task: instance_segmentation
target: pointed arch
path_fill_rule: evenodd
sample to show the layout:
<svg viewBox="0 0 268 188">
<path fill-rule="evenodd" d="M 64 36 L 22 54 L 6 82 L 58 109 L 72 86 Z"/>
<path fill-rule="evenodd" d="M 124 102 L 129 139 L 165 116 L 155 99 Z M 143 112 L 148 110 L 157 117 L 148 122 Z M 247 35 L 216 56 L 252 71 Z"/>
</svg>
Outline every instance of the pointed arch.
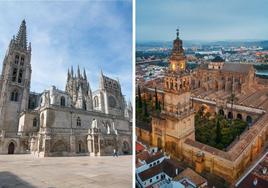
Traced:
<svg viewBox="0 0 268 188">
<path fill-rule="evenodd" d="M 11 93 L 10 98 L 11 101 L 13 101 L 17 102 L 18 100 L 19 94 L 17 90 L 18 89 L 14 89 Z"/>
<path fill-rule="evenodd" d="M 17 79 L 17 73 L 18 69 L 15 67 L 13 69 L 12 76 L 12 80 L 14 83 Z"/>
<path fill-rule="evenodd" d="M 19 71 L 18 79 L 18 83 L 21 83 L 22 82 L 23 70 L 21 68 Z"/>
<path fill-rule="evenodd" d="M 15 148 L 16 146 L 14 141 L 11 141 L 8 145 L 8 154 L 14 154 L 15 152 Z"/>
<path fill-rule="evenodd" d="M 15 56 L 15 62 L 13 63 L 18 64 L 19 62 L 19 55 L 17 53 Z"/>
<path fill-rule="evenodd" d="M 94 99 L 94 107 L 98 107 L 99 105 L 99 100 L 98 96 L 95 96 Z"/>
<path fill-rule="evenodd" d="M 80 128 L 81 124 L 81 119 L 78 115 L 77 120 L 77 126 L 79 126 Z"/>
<path fill-rule="evenodd" d="M 34 117 L 33 122 L 33 127 L 37 127 L 37 119 L 38 118 Z"/>
<path fill-rule="evenodd" d="M 20 65 L 23 66 L 24 64 L 24 60 L 25 60 L 24 56 L 21 56 L 20 61 Z"/>
<path fill-rule="evenodd" d="M 61 106 L 65 106 L 66 105 L 65 102 L 66 104 L 65 97 L 64 96 L 61 96 L 60 101 Z"/>
</svg>

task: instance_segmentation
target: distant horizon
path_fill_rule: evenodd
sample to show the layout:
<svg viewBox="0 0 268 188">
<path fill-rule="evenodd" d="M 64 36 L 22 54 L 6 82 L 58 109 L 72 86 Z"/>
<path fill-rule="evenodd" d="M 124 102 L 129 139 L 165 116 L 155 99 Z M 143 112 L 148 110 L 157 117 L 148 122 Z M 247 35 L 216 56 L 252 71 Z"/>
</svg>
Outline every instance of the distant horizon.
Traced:
<svg viewBox="0 0 268 188">
<path fill-rule="evenodd" d="M 194 39 L 183 39 L 181 38 L 182 41 L 191 42 L 257 42 L 268 41 L 268 37 L 267 39 L 224 39 L 214 40 L 210 40 Z M 136 43 L 158 42 L 171 42 L 176 38 L 169 40 L 144 40 L 140 41 L 136 40 Z"/>
<path fill-rule="evenodd" d="M 254 1 L 246 0 L 238 0 L 234 1 L 228 0 L 198 0 L 170 0 L 166 1 L 156 0 L 146 0 L 148 1 L 136 0 L 136 39 L 138 42 L 143 41 L 156 41 L 154 40 L 167 41 L 175 39 L 176 28 L 180 28 L 180 37 L 183 40 L 221 41 L 230 40 L 243 40 L 247 39 L 262 40 L 268 38 L 268 27 L 267 22 L 268 14 L 267 10 L 268 6 L 266 0 L 258 0 Z"/>
</svg>

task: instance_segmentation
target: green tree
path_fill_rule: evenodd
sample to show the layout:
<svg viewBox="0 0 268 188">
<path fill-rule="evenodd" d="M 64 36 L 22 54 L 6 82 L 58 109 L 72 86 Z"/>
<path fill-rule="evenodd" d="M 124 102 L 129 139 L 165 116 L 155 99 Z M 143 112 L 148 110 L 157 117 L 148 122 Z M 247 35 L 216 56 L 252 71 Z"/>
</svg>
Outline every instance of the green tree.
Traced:
<svg viewBox="0 0 268 188">
<path fill-rule="evenodd" d="M 216 121 L 216 141 L 215 139 L 216 144 L 219 144 L 221 141 L 221 128 L 219 118 L 217 118 Z"/>
<path fill-rule="evenodd" d="M 145 100 L 144 99 L 143 105 L 144 103 L 143 108 L 144 106 L 144 110 L 143 110 L 145 118 L 146 118 L 150 115 L 148 113 L 147 104 Z"/>
<path fill-rule="evenodd" d="M 139 85 L 138 86 L 138 99 L 137 104 L 138 102 L 138 108 L 142 108 L 142 100 L 141 93 Z"/>
</svg>

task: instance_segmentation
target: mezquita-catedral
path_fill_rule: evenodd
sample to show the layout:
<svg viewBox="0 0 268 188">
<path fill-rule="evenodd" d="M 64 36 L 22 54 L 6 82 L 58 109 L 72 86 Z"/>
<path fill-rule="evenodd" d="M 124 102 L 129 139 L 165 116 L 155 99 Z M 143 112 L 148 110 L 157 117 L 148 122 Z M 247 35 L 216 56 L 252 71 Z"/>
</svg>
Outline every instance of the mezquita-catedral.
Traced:
<svg viewBox="0 0 268 188">
<path fill-rule="evenodd" d="M 101 72 L 99 76 L 99 89 L 95 91 L 91 90 L 85 70 L 80 72 L 79 66 L 75 74 L 73 68 L 68 70 L 65 91 L 59 90 L 54 86 L 40 93 L 36 93 L 30 92 L 31 78 L 32 69 L 31 66 L 31 43 L 27 44 L 26 25 L 25 19 L 23 20 L 19 29 L 17 36 L 12 38 L 3 61 L 0 85 L 0 154 L 8 154 L 31 153 L 37 156 L 44 157 L 48 156 L 99 155 L 112 155 L 114 148 L 121 154 L 131 154 L 132 148 L 132 109 L 131 102 L 127 103 L 121 91 L 121 86 L 118 80 L 112 79 L 106 76 Z"/>
<path fill-rule="evenodd" d="M 186 67 L 186 55 L 185 57 L 182 41 L 177 30 L 177 36 L 173 43 L 173 47 L 168 61 L 169 65 L 162 79 L 151 80 L 139 86 L 142 100 L 147 101 L 151 99 L 157 100 L 161 102 L 161 111 L 157 113 L 152 112 L 152 118 L 147 129 L 141 122 L 141 125 L 137 124 L 136 128 L 137 140 L 147 145 L 160 148 L 169 155 L 184 162 L 193 168 L 196 172 L 201 173 L 205 171 L 221 177 L 231 183 L 235 182 L 256 159 L 258 155 L 262 153 L 268 140 L 268 84 L 267 80 L 256 77 L 253 65 L 248 64 L 227 62 L 220 58 L 215 58 L 214 60 L 203 63 L 196 68 L 191 70 Z M 201 108 L 212 116 L 220 116 L 227 121 L 238 119 L 247 123 L 247 127 L 241 134 L 237 136 L 228 147 L 221 149 L 216 148 L 196 140 L 195 115 Z M 230 96 L 235 96 L 235 100 L 230 100 Z"/>
</svg>

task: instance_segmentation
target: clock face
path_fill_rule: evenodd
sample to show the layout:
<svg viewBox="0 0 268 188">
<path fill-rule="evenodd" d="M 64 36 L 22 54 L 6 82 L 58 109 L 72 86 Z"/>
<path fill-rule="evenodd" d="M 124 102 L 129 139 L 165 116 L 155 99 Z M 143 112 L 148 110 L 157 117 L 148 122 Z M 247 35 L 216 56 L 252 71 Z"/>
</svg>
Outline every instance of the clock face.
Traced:
<svg viewBox="0 0 268 188">
<path fill-rule="evenodd" d="M 109 108 L 110 107 L 115 108 L 116 106 L 116 101 L 114 97 L 113 96 L 109 96 L 108 99 Z"/>
</svg>

